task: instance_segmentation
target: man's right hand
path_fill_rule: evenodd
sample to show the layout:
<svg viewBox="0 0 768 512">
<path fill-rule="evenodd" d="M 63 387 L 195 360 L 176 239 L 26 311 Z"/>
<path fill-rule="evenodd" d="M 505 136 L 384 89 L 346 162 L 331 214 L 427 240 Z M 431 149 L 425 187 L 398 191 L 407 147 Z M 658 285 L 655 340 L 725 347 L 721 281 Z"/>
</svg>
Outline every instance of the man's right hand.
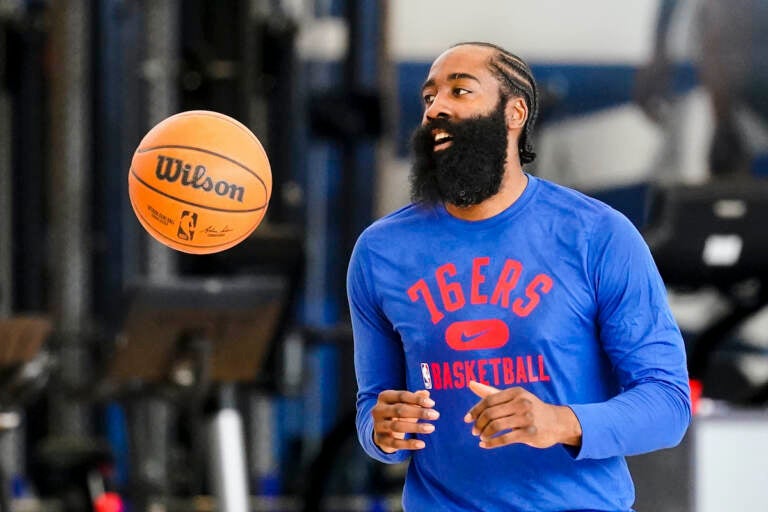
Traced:
<svg viewBox="0 0 768 512">
<path fill-rule="evenodd" d="M 383 451 L 387 453 L 393 453 L 399 450 L 419 450 L 425 447 L 424 440 L 413 438 L 406 439 L 406 434 L 429 434 L 435 430 L 434 424 L 418 421 L 422 420 L 435 420 L 439 418 L 439 413 L 433 408 L 435 404 L 429 396 L 429 391 L 421 390 L 414 392 L 398 390 L 386 390 L 379 393 L 377 402 L 372 411 L 373 421 L 373 439 L 376 445 Z"/>
</svg>

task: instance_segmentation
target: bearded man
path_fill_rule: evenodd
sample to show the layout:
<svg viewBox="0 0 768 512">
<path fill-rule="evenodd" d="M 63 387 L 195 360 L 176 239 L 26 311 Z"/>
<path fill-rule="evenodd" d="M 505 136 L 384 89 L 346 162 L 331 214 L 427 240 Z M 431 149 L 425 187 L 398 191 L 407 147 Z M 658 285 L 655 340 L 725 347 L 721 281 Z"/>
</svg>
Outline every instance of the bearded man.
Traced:
<svg viewBox="0 0 768 512">
<path fill-rule="evenodd" d="M 447 50 L 434 61 L 423 87 L 424 117 L 413 138 L 412 203 L 370 225 L 359 238 L 350 261 L 347 283 L 354 337 L 358 400 L 357 427 L 361 445 L 370 456 L 387 464 L 410 460 L 403 496 L 404 510 L 560 511 L 571 510 L 631 511 L 635 492 L 624 457 L 676 445 L 683 437 L 692 416 L 684 344 L 667 303 L 665 289 L 645 242 L 631 223 L 619 213 L 594 199 L 526 173 L 522 166 L 535 158 L 530 138 L 538 108 L 537 87 L 530 68 L 522 59 L 493 44 L 464 42 Z"/>
</svg>

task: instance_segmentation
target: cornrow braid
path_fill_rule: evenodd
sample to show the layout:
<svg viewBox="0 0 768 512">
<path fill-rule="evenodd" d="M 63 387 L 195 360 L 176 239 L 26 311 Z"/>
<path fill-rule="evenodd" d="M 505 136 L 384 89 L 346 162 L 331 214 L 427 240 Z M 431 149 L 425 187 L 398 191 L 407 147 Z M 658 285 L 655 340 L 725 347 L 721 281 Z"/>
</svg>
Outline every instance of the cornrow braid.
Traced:
<svg viewBox="0 0 768 512">
<path fill-rule="evenodd" d="M 504 95 L 524 98 L 528 109 L 528 117 L 518 142 L 518 150 L 521 163 L 525 164 L 534 161 L 536 154 L 533 149 L 532 136 L 533 128 L 539 111 L 539 98 L 536 83 L 530 68 L 520 57 L 494 44 L 485 42 L 461 42 L 451 47 L 464 46 L 478 46 L 491 48 L 497 51 L 491 59 L 489 65 L 490 69 L 499 80 Z"/>
</svg>

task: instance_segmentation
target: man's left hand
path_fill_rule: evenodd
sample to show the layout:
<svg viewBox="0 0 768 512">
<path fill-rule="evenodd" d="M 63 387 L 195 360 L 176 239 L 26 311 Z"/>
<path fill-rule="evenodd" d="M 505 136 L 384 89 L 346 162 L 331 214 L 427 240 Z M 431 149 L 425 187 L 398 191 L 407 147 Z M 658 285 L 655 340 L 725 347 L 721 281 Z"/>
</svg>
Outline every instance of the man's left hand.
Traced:
<svg viewBox="0 0 768 512">
<path fill-rule="evenodd" d="M 581 425 L 573 412 L 568 406 L 557 406 L 543 402 L 533 394 L 521 387 L 517 387 L 501 390 L 472 380 L 468 387 L 481 399 L 464 417 L 465 423 L 473 423 L 472 434 L 480 437 L 480 446 L 484 448 L 494 448 L 515 443 L 522 443 L 538 448 L 547 448 L 559 443 L 574 446 L 581 445 Z"/>
</svg>

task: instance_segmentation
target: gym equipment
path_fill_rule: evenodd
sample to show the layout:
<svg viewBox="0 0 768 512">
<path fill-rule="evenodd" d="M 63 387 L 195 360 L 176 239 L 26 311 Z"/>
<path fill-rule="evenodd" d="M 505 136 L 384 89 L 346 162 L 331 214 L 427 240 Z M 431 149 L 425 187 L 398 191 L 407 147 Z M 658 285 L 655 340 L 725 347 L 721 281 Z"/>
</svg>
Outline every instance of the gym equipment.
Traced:
<svg viewBox="0 0 768 512">
<path fill-rule="evenodd" d="M 47 382 L 54 361 L 42 347 L 52 331 L 51 322 L 44 316 L 15 316 L 7 319 L 0 319 L 0 434 L 4 441 L 22 425 L 22 407 L 26 404 L 42 390 Z M 10 480 L 14 475 L 5 474 L 7 466 L 14 466 L 14 460 L 9 463 L 0 463 L 0 511 L 11 512 L 11 485 Z M 21 472 L 23 468 L 12 468 L 17 472 Z M 8 451 L 4 449 L 3 454 L 7 457 Z"/>
<path fill-rule="evenodd" d="M 195 277 L 175 279 L 171 281 L 138 283 L 131 287 L 128 298 L 129 311 L 106 379 L 118 388 L 129 388 L 137 382 L 143 387 L 155 385 L 173 388 L 172 399 L 192 408 L 201 415 L 212 394 L 218 395 L 212 410 L 208 414 L 209 442 L 197 439 L 196 448 L 211 447 L 207 454 L 208 469 L 220 510 L 227 512 L 247 512 L 249 495 L 244 457 L 245 452 L 241 417 L 235 402 L 235 383 L 252 382 L 260 371 L 274 337 L 288 297 L 288 277 L 276 274 L 250 277 L 212 278 Z"/>
<path fill-rule="evenodd" d="M 689 369 L 691 377 L 704 380 L 705 395 L 708 387 L 707 375 L 712 354 L 726 341 L 727 335 L 752 315 L 768 304 L 768 240 L 763 223 L 768 216 L 768 181 L 733 177 L 726 179 L 717 179 L 702 185 L 668 185 L 652 188 L 649 218 L 644 234 L 665 283 L 671 287 L 686 290 L 693 290 L 712 287 L 729 300 L 731 310 L 715 320 L 691 342 L 689 352 Z"/>
</svg>

